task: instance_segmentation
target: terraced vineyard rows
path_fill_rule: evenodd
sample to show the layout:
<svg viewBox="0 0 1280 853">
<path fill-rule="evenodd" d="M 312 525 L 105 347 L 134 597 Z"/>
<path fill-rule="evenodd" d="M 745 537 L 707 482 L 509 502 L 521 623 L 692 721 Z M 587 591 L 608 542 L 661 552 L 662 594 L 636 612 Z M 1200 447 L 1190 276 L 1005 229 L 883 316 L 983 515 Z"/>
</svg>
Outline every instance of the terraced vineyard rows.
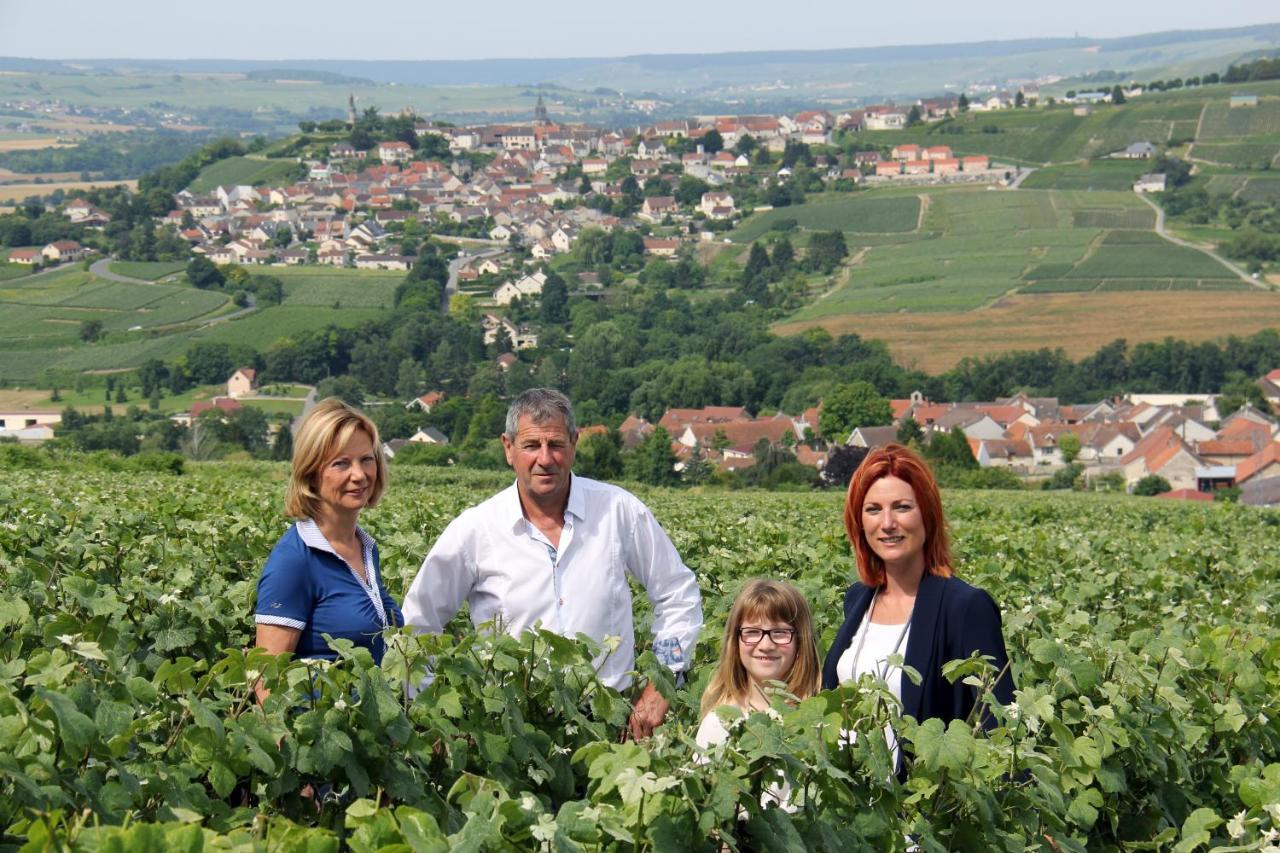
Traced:
<svg viewBox="0 0 1280 853">
<path fill-rule="evenodd" d="M 673 690 L 673 717 L 649 745 L 618 743 L 627 700 L 595 683 L 586 647 L 549 635 L 477 638 L 460 618 L 445 639 L 397 638 L 381 670 L 362 652 L 344 651 L 339 665 L 280 664 L 247 650 L 255 575 L 285 522 L 277 515 L 285 470 L 277 466 L 224 464 L 170 476 L 62 470 L 9 471 L 0 488 L 0 718 L 0 820 L 8 843 L 105 849 L 165 848 L 382 849 L 901 849 L 909 841 L 924 849 L 1204 848 L 1261 849 L 1280 824 L 1280 636 L 1272 601 L 1280 570 L 1280 515 L 1227 505 L 1184 507 L 1130 498 L 953 493 L 946 496 L 963 577 L 990 590 L 1000 604 L 1020 693 L 986 738 L 963 724 L 897 722 L 901 740 L 915 756 L 906 784 L 894 783 L 882 737 L 861 737 L 853 749 L 836 746 L 841 728 L 876 733 L 892 711 L 884 693 L 850 687 L 749 718 L 709 763 L 696 761 L 691 740 L 699 697 L 731 597 L 744 579 L 760 575 L 792 578 L 812 600 L 824 647 L 838 623 L 841 595 L 853 572 L 835 494 L 643 493 L 700 579 L 708 621 L 689 686 Z M 429 544 L 456 512 L 504 482 L 501 476 L 397 471 L 387 500 L 366 519 L 381 546 L 388 587 L 400 596 Z M 794 813 L 760 806 L 760 786 L 781 768 L 802 793 Z M 404 692 L 434 655 L 437 678 L 414 699 Z M 249 695 L 258 674 L 275 692 L 260 710 Z M 960 667 L 957 677 L 987 678 L 977 662 Z M 661 675 L 647 655 L 640 668 Z M 298 796 L 305 783 L 320 797 Z"/>
</svg>

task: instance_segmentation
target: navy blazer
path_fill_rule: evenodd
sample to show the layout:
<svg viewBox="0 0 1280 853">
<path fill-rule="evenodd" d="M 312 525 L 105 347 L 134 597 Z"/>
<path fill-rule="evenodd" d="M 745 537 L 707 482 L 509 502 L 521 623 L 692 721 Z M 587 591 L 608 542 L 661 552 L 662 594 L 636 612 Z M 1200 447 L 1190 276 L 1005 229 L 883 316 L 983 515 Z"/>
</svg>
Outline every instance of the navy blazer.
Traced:
<svg viewBox="0 0 1280 853">
<path fill-rule="evenodd" d="M 921 722 L 936 717 L 946 722 L 968 717 L 977 699 L 976 690 L 959 680 L 953 684 L 943 677 L 941 668 L 948 661 L 967 658 L 975 651 L 992 657 L 997 670 L 1005 670 L 992 689 L 995 696 L 1003 705 L 1013 701 L 1014 681 L 1007 668 L 1008 657 L 1003 639 L 999 609 L 989 594 L 958 579 L 925 574 L 918 589 L 903 663 L 921 673 L 921 683 L 917 685 L 904 675 L 901 684 L 903 714 Z M 852 642 L 875 591 L 857 582 L 846 593 L 844 606 L 845 618 L 825 659 L 822 684 L 823 689 L 831 689 L 837 686 L 836 664 Z M 989 713 L 983 719 L 984 728 L 992 728 L 996 722 Z"/>
</svg>

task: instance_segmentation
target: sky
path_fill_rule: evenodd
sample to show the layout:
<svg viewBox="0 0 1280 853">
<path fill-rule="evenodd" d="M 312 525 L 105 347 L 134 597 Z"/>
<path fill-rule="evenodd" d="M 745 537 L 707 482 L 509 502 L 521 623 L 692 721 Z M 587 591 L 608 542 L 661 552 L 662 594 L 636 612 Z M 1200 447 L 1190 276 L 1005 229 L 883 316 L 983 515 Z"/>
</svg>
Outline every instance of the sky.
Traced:
<svg viewBox="0 0 1280 853">
<path fill-rule="evenodd" d="M 437 0 L 380 0 L 374 3 L 353 3 L 348 0 L 311 0 L 307 3 L 252 0 L 182 3 L 169 0 L 0 0 L 0 56 L 48 58 L 396 59 L 401 60 L 620 56 L 641 53 L 707 53 L 748 50 L 794 50 L 1080 36 L 1102 38 L 1176 29 L 1224 28 L 1280 21 L 1280 5 L 1274 0 L 1182 0 L 1123 2 L 1112 0 L 985 0 L 982 4 L 957 0 L 918 0 L 909 7 L 850 0 L 721 0 L 646 0 L 640 3 L 599 0 L 444 2 Z"/>
</svg>

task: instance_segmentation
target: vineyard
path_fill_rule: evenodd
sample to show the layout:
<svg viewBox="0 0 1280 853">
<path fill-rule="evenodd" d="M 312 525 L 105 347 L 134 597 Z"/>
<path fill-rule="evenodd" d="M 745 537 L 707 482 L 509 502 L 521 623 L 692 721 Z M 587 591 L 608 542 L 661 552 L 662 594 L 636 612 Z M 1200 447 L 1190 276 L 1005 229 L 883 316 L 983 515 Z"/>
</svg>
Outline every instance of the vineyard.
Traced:
<svg viewBox="0 0 1280 853">
<path fill-rule="evenodd" d="M 697 708 L 731 598 L 746 577 L 790 577 L 812 601 L 823 650 L 839 624 L 841 596 L 854 572 L 839 520 L 841 494 L 642 492 L 699 578 L 708 619 L 689 684 L 676 689 L 646 652 L 638 665 L 673 696 L 672 717 L 649 744 L 619 742 L 629 702 L 595 681 L 588 645 L 542 633 L 517 638 L 476 636 L 462 616 L 443 639 L 397 635 L 380 670 L 363 650 L 341 649 L 339 664 L 283 663 L 248 649 L 256 574 L 287 522 L 278 514 L 286 471 L 278 465 L 226 464 L 190 467 L 184 475 L 105 471 L 87 466 L 7 471 L 0 485 L 0 722 L 0 846 L 26 849 L 543 850 L 902 849 L 910 844 L 922 850 L 1265 849 L 1280 831 L 1280 633 L 1273 602 L 1280 571 L 1280 514 L 1221 504 L 1187 506 L 1136 498 L 951 492 L 945 496 L 963 577 L 989 590 L 1000 604 L 1019 693 L 989 735 L 967 723 L 897 721 L 899 740 L 913 756 L 905 783 L 895 781 L 881 735 L 839 747 L 841 729 L 877 734 L 891 713 L 891 696 L 865 685 L 847 687 L 734 724 L 729 744 L 700 760 L 692 743 Z M 384 575 L 392 594 L 401 597 L 427 548 L 456 512 L 507 482 L 502 475 L 396 470 L 385 502 L 363 519 L 381 545 Z M 761 806 L 760 791 L 782 770 L 797 793 L 794 812 Z M 992 675 L 975 659 L 950 673 L 980 685 Z M 250 697 L 258 676 L 273 693 L 261 708 Z M 410 698 L 429 657 L 437 678 Z"/>
</svg>

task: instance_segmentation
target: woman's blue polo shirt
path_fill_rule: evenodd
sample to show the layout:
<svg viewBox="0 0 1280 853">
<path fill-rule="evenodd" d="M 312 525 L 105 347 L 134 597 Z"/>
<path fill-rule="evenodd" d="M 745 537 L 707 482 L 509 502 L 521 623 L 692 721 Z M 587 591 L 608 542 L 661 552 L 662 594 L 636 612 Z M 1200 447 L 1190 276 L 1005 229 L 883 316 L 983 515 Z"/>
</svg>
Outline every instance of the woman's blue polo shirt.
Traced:
<svg viewBox="0 0 1280 853">
<path fill-rule="evenodd" d="M 349 640 L 370 650 L 375 661 L 380 663 L 385 649 L 382 633 L 385 627 L 403 625 L 403 615 L 381 582 L 379 573 L 380 561 L 376 544 L 366 532 L 357 527 L 362 546 L 364 567 L 369 583 L 364 583 L 350 566 L 338 555 L 313 521 L 308 519 L 295 523 L 275 545 L 264 567 L 258 583 L 255 622 L 298 629 L 301 633 L 294 657 L 333 660 L 336 656 L 324 639 L 324 634 Z"/>
</svg>

